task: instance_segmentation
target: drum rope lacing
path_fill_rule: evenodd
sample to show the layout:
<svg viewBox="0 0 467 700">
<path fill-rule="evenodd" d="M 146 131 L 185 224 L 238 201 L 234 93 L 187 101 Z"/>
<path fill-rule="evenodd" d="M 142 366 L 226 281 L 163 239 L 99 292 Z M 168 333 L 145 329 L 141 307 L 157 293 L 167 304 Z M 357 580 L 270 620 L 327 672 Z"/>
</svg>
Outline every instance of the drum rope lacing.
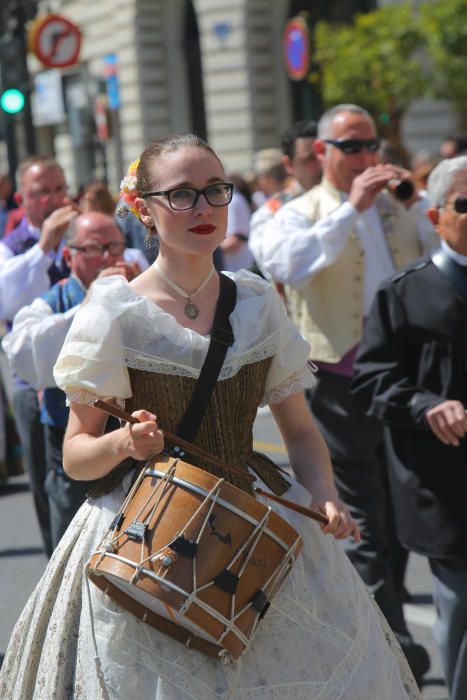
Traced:
<svg viewBox="0 0 467 700">
<path fill-rule="evenodd" d="M 199 593 L 217 584 L 213 580 L 198 588 L 196 564 L 196 556 L 193 557 L 192 583 L 193 589 L 191 594 L 159 574 L 144 568 L 145 564 L 161 558 L 161 554 L 165 547 L 147 557 L 143 557 L 144 547 L 144 536 L 141 541 L 141 558 L 138 564 L 120 556 L 112 554 L 119 539 L 125 535 L 125 530 L 115 537 L 117 524 L 101 552 L 95 568 L 97 569 L 100 563 L 106 555 L 123 560 L 136 569 L 129 582 L 133 586 L 142 573 L 184 596 L 186 600 L 178 612 L 183 615 L 194 603 L 224 626 L 224 632 L 215 640 L 219 645 L 229 633 L 234 634 L 247 649 L 261 619 L 260 613 L 256 616 L 249 638 L 236 626 L 236 620 L 254 605 L 250 600 L 235 614 L 236 598 L 233 591 L 230 607 L 230 618 L 226 618 L 214 608 L 199 598 Z M 252 557 L 256 547 L 267 527 L 272 510 L 268 507 L 260 521 L 252 531 L 247 539 L 225 567 L 224 571 L 229 571 L 243 554 L 247 550 L 245 560 L 236 576 L 241 577 Z M 211 500 L 211 502 L 202 525 L 194 544 L 198 545 L 209 522 L 209 517 L 218 501 L 224 479 L 220 478 L 209 492 L 183 528 L 178 532 L 177 537 L 183 536 L 195 519 Z M 156 487 L 140 508 L 136 517 L 139 517 L 152 498 L 157 498 L 144 522 L 146 528 L 150 521 L 174 476 L 179 458 L 175 458 L 167 471 L 161 477 Z M 266 595 L 272 582 L 282 579 L 285 571 L 292 566 L 295 551 L 300 541 L 299 536 L 288 549 L 280 566 L 273 570 L 261 589 Z M 139 487 L 146 474 L 142 469 L 121 507 L 118 516 L 123 514 L 134 493 Z M 172 608 L 165 604 L 169 616 L 173 619 Z M 271 590 L 269 597 L 275 593 Z"/>
</svg>

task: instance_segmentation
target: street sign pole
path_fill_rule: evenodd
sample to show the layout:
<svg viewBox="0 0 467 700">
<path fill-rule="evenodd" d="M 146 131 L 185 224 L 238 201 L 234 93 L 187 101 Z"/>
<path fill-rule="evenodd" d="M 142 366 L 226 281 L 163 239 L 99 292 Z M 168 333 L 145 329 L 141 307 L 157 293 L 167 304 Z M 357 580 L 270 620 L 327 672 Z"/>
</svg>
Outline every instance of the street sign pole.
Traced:
<svg viewBox="0 0 467 700">
<path fill-rule="evenodd" d="M 121 179 L 125 173 L 125 168 L 123 158 L 123 148 L 121 132 L 120 115 L 121 102 L 118 73 L 118 60 L 116 54 L 108 54 L 104 56 L 104 78 L 106 83 L 108 107 L 109 108 L 111 123 L 111 129 L 114 140 L 115 148 L 115 160 L 118 179 Z"/>
<path fill-rule="evenodd" d="M 286 23 L 284 30 L 283 39 L 284 61 L 287 74 L 291 80 L 300 85 L 300 91 L 301 113 L 300 118 L 305 119 L 314 119 L 313 90 L 311 85 L 307 79 L 310 67 L 311 52 L 310 41 L 310 31 L 306 19 L 301 16 L 295 16 Z"/>
<path fill-rule="evenodd" d="M 16 170 L 18 166 L 18 153 L 16 141 L 15 115 L 4 112 L 3 115 L 4 133 L 9 167 L 9 173 L 14 189 L 16 189 Z"/>
<path fill-rule="evenodd" d="M 18 8 L 19 18 L 18 25 L 16 34 L 21 43 L 22 51 L 22 57 L 26 79 L 25 90 L 24 89 L 25 103 L 23 113 L 23 120 L 26 148 L 28 155 L 33 155 L 36 151 L 36 143 L 35 132 L 33 122 L 31 99 L 32 88 L 27 63 L 27 47 L 25 30 L 26 18 L 25 12 Z"/>
</svg>

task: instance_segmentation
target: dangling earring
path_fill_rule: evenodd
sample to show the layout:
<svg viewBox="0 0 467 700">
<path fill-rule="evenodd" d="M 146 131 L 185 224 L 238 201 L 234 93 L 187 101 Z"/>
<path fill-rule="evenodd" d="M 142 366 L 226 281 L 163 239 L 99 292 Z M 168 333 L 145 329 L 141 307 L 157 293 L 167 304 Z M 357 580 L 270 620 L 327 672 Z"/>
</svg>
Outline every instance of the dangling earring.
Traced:
<svg viewBox="0 0 467 700">
<path fill-rule="evenodd" d="M 153 236 L 157 236 L 157 231 L 155 227 L 156 226 L 152 226 L 147 228 L 146 237 L 145 235 L 144 243 L 145 247 L 149 250 L 150 250 L 153 244 Z"/>
</svg>

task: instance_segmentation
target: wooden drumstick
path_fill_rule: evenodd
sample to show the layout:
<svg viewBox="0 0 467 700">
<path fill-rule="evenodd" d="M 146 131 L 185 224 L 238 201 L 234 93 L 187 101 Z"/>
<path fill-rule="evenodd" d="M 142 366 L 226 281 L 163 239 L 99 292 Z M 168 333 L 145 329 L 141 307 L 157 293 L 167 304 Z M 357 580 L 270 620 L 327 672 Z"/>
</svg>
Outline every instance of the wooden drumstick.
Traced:
<svg viewBox="0 0 467 700">
<path fill-rule="evenodd" d="M 328 524 L 328 518 L 318 511 L 305 507 L 266 491 L 256 486 L 254 489 L 256 493 L 276 502 L 288 508 L 324 524 Z"/>
<path fill-rule="evenodd" d="M 168 439 L 192 453 L 205 459 L 230 472 L 240 475 L 244 478 L 252 482 L 256 481 L 255 477 L 244 471 L 219 459 L 210 453 L 182 439 L 170 432 L 161 428 Z M 328 519 L 318 511 L 293 503 L 293 502 L 268 492 L 260 488 L 254 488 L 255 492 L 288 508 L 324 524 L 328 524 Z M 113 405 L 98 399 L 94 401 L 94 406 L 117 418 L 119 418 L 133 424 L 141 422 L 139 420 L 127 412 Z"/>
<path fill-rule="evenodd" d="M 215 464 L 223 469 L 236 474 L 248 481 L 254 482 L 256 478 L 248 472 L 227 463 L 208 452 L 179 437 L 165 429 L 161 428 L 166 438 L 177 445 L 194 454 Z M 127 412 L 102 400 L 98 399 L 94 401 L 94 406 L 117 418 L 119 418 L 133 424 L 142 422 Z"/>
</svg>

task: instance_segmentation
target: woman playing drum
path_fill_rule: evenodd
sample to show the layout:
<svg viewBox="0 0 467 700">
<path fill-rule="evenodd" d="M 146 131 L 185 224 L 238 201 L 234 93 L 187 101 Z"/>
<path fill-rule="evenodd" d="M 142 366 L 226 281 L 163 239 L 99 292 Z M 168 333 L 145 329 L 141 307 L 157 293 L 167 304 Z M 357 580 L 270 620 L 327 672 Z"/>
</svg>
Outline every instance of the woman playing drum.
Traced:
<svg viewBox="0 0 467 700">
<path fill-rule="evenodd" d="M 17 624 L 2 669 L 0 692 L 3 698 L 137 698 L 141 700 L 312 700 L 359 700 L 419 698 L 418 689 L 398 645 L 337 541 L 348 536 L 359 538 L 358 527 L 337 496 L 327 449 L 306 408 L 303 389 L 314 385 L 308 362 L 309 346 L 288 319 L 281 301 L 271 285 L 248 271 L 229 274 L 236 284 L 236 304 L 230 318 L 234 337 L 193 443 L 244 472 L 245 476 L 213 470 L 252 497 L 251 474 L 256 474 L 256 484 L 303 506 L 311 506 L 325 514 L 328 523 L 320 525 L 275 503 L 272 509 L 301 534 L 303 550 L 269 608 L 249 648 L 236 663 L 224 664 L 142 622 L 90 582 L 84 572 L 87 562 L 110 527 L 115 527 L 115 516 L 135 477 L 134 460 L 147 460 L 164 449 L 164 428 L 175 433 L 207 354 L 221 283 L 211 258 L 225 235 L 231 189 L 216 153 L 196 136 L 185 135 L 166 138 L 149 146 L 123 182 L 123 192 L 150 232 L 159 237 L 160 253 L 156 263 L 129 284 L 119 276 L 95 282 L 88 302 L 76 316 L 55 369 L 56 383 L 67 392 L 72 405 L 64 447 L 64 465 L 69 476 L 82 480 L 103 479 L 100 494 L 90 498 L 76 515 Z M 253 450 L 252 427 L 260 403 L 268 403 L 282 435 L 296 480 L 289 477 Z M 101 398 L 131 413 L 138 421 L 104 435 L 105 414 L 93 404 Z M 189 458 L 190 462 L 212 472 L 204 458 Z M 223 538 L 222 520 L 212 532 Z"/>
</svg>

